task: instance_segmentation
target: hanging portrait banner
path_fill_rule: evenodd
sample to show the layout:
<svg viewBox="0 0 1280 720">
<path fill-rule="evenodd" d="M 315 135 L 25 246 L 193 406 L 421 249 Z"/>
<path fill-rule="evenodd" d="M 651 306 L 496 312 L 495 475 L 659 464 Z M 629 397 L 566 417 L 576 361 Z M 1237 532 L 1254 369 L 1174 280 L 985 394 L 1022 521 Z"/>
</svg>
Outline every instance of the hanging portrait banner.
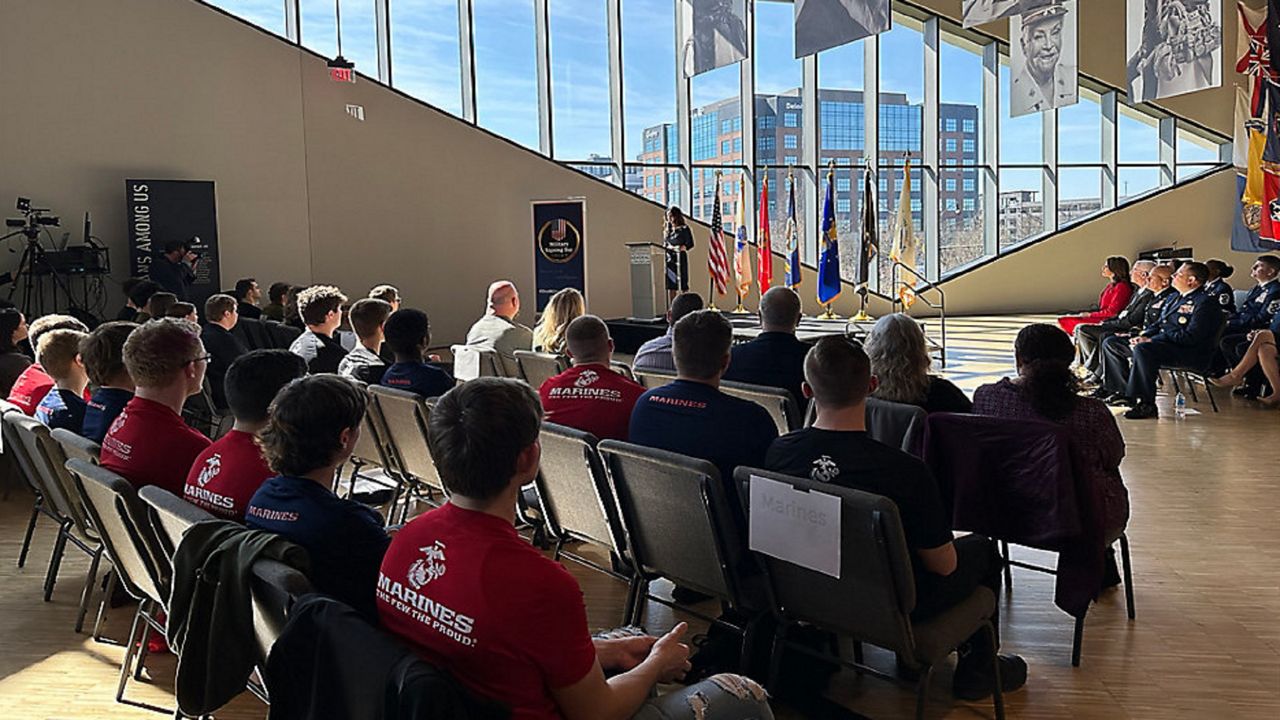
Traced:
<svg viewBox="0 0 1280 720">
<path fill-rule="evenodd" d="M 1014 117 L 1046 111 L 1075 104 L 1078 100 L 1077 0 L 1022 0 L 1021 13 L 1010 20 L 1010 114 Z"/>
<path fill-rule="evenodd" d="M 215 185 L 213 181 L 126 179 L 126 192 L 130 276 L 149 277 L 151 264 L 160 259 L 165 244 L 176 240 L 187 241 L 192 252 L 200 257 L 194 268 L 196 276 L 189 289 L 190 301 L 200 309 L 208 297 L 221 291 Z"/>
<path fill-rule="evenodd" d="M 532 206 L 532 218 L 536 295 L 536 311 L 541 312 L 555 293 L 565 288 L 574 288 L 586 295 L 585 270 L 585 200 L 579 199 L 549 201 L 533 201 Z"/>
<path fill-rule="evenodd" d="M 746 0 L 683 0 L 680 10 L 684 15 L 686 34 L 684 45 L 684 71 L 686 76 L 692 77 L 746 59 L 747 52 Z"/>
<path fill-rule="evenodd" d="M 1126 47 L 1129 96 L 1135 102 L 1151 101 L 1220 86 L 1222 79 L 1222 3 L 1216 0 L 1127 0 L 1127 26 Z"/>
<path fill-rule="evenodd" d="M 799 58 L 887 31 L 891 28 L 890 0 L 795 0 L 795 57 Z"/>
<path fill-rule="evenodd" d="M 1012 16 L 1018 13 L 1022 0 L 964 0 L 962 8 L 962 23 L 965 28 L 987 23 Z"/>
</svg>

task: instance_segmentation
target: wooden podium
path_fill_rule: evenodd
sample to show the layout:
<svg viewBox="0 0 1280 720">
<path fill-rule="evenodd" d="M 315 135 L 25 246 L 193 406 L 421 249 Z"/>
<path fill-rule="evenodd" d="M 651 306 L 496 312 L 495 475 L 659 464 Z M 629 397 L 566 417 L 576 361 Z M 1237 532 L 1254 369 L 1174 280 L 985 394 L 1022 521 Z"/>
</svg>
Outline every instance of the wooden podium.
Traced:
<svg viewBox="0 0 1280 720">
<path fill-rule="evenodd" d="M 649 320 L 664 317 L 667 307 L 665 281 L 666 251 L 662 245 L 646 242 L 626 243 L 628 249 L 630 273 L 632 319 Z"/>
</svg>

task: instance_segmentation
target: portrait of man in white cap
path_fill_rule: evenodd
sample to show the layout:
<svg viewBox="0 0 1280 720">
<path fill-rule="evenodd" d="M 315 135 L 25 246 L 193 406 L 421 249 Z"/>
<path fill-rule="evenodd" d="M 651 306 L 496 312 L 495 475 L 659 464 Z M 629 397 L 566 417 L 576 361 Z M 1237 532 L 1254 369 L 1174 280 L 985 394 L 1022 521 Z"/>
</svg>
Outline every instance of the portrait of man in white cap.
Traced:
<svg viewBox="0 0 1280 720">
<path fill-rule="evenodd" d="M 1077 102 L 1078 81 L 1076 59 L 1076 33 L 1075 0 L 1023 0 L 1021 17 L 1015 17 L 1011 22 L 1011 61 L 1010 112 L 1013 117 L 1071 105 Z"/>
</svg>

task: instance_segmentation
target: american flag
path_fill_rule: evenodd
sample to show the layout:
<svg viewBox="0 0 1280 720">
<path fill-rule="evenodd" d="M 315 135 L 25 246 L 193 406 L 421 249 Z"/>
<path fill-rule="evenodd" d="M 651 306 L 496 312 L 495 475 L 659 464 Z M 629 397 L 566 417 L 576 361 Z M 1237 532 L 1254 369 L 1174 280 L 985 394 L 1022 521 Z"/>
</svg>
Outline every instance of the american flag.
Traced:
<svg viewBox="0 0 1280 720">
<path fill-rule="evenodd" d="M 554 240 L 559 241 L 563 240 L 565 238 L 567 231 L 567 221 L 563 219 L 557 219 L 552 224 L 551 235 Z"/>
<path fill-rule="evenodd" d="M 708 258 L 709 269 L 715 293 L 722 296 L 727 293 L 728 271 L 728 263 L 724 245 L 722 220 L 720 202 L 720 179 L 718 174 L 715 183 L 713 210 L 711 221 L 711 234 Z"/>
</svg>

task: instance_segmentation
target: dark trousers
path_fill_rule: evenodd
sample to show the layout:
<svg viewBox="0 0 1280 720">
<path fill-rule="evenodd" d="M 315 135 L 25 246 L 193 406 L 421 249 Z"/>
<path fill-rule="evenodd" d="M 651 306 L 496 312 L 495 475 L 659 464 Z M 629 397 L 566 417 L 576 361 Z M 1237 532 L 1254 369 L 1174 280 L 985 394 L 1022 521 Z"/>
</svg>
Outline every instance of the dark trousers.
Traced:
<svg viewBox="0 0 1280 720">
<path fill-rule="evenodd" d="M 1153 341 L 1140 344 L 1133 348 L 1132 368 L 1125 393 L 1127 397 L 1144 402 L 1154 402 L 1156 391 L 1156 383 L 1159 371 L 1162 367 L 1181 366 L 1199 367 L 1205 362 L 1207 354 L 1205 350 L 1181 346 L 1169 342 Z"/>
<path fill-rule="evenodd" d="M 999 598 L 1002 585 L 1002 564 L 995 542 L 983 536 L 971 534 L 957 539 L 953 542 L 957 556 L 957 567 L 950 575 L 942 576 L 923 570 L 916 572 L 916 592 L 917 604 L 911 615 L 912 621 L 921 622 L 941 614 L 965 600 L 980 586 L 987 586 Z M 995 648 L 990 648 L 984 630 L 980 630 L 966 641 L 973 648 L 994 652 Z M 998 609 L 989 620 L 998 631 Z M 973 662 L 983 662 L 982 657 L 975 657 Z"/>
<path fill-rule="evenodd" d="M 1113 393 L 1125 393 L 1129 380 L 1131 362 L 1133 353 L 1127 336 L 1112 335 L 1103 341 L 1103 387 Z"/>
<path fill-rule="evenodd" d="M 1090 325 L 1078 325 L 1075 330 L 1075 339 L 1080 352 L 1082 364 L 1095 379 L 1102 379 L 1102 343 L 1117 332 L 1116 328 L 1105 325 Z"/>
</svg>

